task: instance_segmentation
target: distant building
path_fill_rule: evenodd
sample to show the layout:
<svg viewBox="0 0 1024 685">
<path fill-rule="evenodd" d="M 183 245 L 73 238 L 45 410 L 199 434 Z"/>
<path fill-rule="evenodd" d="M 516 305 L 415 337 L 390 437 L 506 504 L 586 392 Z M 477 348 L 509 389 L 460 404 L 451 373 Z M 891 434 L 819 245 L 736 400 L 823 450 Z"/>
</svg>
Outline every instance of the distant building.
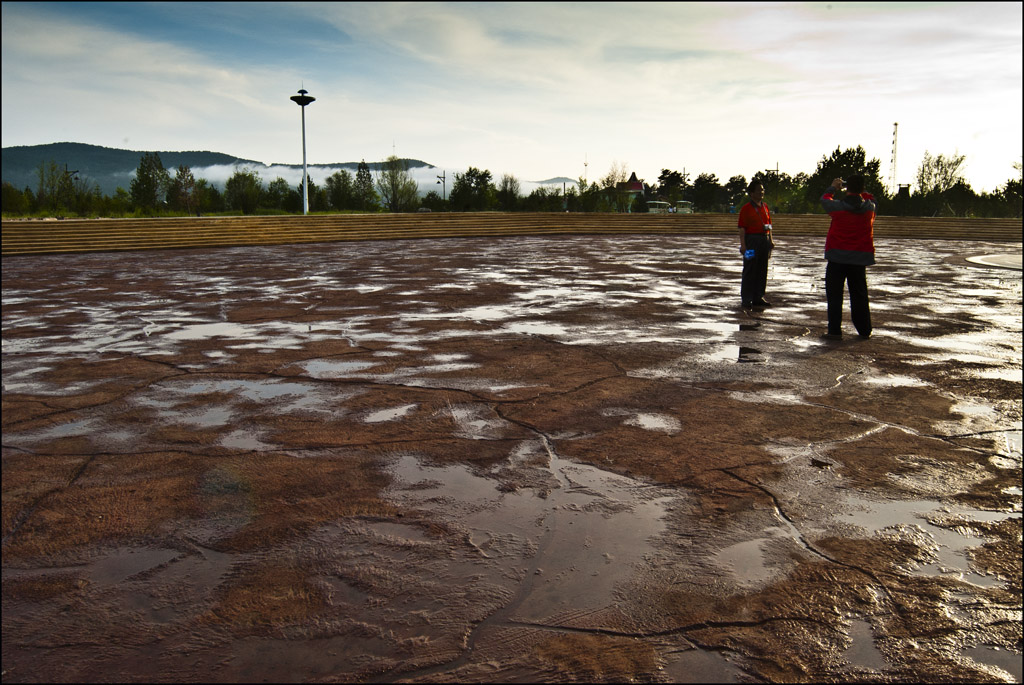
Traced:
<svg viewBox="0 0 1024 685">
<path fill-rule="evenodd" d="M 637 197 L 643 198 L 644 190 L 643 182 L 639 180 L 633 171 L 628 181 L 618 183 L 616 187 L 616 193 L 620 202 L 620 208 L 624 204 L 626 212 L 630 212 L 634 202 Z"/>
</svg>

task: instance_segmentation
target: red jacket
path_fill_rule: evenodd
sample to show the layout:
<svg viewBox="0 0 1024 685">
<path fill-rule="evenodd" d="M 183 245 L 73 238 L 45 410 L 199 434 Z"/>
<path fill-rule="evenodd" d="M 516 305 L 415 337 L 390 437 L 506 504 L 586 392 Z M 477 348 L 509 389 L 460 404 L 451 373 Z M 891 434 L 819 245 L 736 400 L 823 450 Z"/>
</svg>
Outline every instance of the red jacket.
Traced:
<svg viewBox="0 0 1024 685">
<path fill-rule="evenodd" d="M 873 237 L 873 227 L 876 207 L 872 195 L 865 193 L 857 194 L 849 193 L 841 200 L 834 199 L 834 189 L 830 187 L 821 198 L 822 205 L 832 218 L 825 245 L 825 259 L 839 263 L 862 265 L 871 265 L 875 263 Z"/>
<path fill-rule="evenodd" d="M 738 218 L 738 227 L 744 229 L 745 234 L 749 235 L 754 234 L 769 234 L 771 230 L 771 219 L 769 210 L 767 204 L 762 202 L 760 206 L 755 206 L 751 201 L 741 207 Z"/>
</svg>

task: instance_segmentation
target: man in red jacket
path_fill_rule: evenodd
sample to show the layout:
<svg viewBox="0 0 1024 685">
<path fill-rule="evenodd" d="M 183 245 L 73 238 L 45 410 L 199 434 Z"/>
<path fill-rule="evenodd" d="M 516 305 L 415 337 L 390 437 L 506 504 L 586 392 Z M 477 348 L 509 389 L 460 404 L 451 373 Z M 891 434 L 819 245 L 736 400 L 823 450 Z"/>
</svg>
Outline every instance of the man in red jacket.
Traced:
<svg viewBox="0 0 1024 685">
<path fill-rule="evenodd" d="M 872 195 L 865 192 L 863 175 L 853 175 L 847 179 L 845 196 L 838 200 L 834 197 L 842 192 L 843 180 L 836 178 L 821 199 L 821 204 L 832 218 L 825 245 L 825 258 L 828 262 L 826 272 L 826 292 L 828 312 L 828 330 L 824 337 L 828 339 L 841 339 L 843 287 L 848 285 L 852 320 L 860 338 L 869 338 L 872 331 L 866 275 L 866 267 L 875 263 L 873 237 L 873 228 L 876 207 Z"/>
</svg>

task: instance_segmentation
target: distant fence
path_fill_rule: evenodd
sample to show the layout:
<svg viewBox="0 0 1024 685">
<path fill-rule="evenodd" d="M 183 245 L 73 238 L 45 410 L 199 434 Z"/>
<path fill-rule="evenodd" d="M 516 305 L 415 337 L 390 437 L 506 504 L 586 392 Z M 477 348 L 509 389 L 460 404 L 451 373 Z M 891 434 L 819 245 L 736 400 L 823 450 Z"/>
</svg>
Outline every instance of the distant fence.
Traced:
<svg viewBox="0 0 1024 685">
<path fill-rule="evenodd" d="M 178 218 L 63 220 L 15 220 L 2 222 L 2 256 L 289 244 L 349 241 L 471 237 L 497 237 L 531 235 L 636 234 L 732 234 L 736 232 L 736 215 L 722 214 L 482 213 L 351 214 L 292 216 L 187 217 Z M 881 238 L 913 238 L 1021 242 L 1021 219 L 962 219 L 879 216 L 876 221 L 875 236 Z M 773 216 L 775 235 L 781 239 L 788 235 L 825 236 L 830 221 L 827 214 Z"/>
</svg>

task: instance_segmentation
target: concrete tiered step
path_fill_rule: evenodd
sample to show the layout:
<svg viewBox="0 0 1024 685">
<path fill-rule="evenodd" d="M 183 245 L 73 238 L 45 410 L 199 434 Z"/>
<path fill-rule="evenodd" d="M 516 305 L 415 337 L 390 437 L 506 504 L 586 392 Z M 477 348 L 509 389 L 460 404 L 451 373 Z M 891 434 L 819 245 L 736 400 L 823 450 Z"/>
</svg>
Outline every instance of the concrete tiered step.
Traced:
<svg viewBox="0 0 1024 685">
<path fill-rule="evenodd" d="M 534 235 L 632 234 L 731 234 L 736 232 L 736 216 L 727 214 L 665 214 L 505 213 L 473 213 L 357 214 L 298 216 L 256 216 L 181 218 L 67 220 L 15 220 L 2 222 L 2 252 L 4 256 L 81 252 L 216 247 L 371 240 Z M 874 231 L 879 238 L 918 238 L 1021 242 L 1021 219 L 953 219 L 879 216 Z M 824 237 L 829 225 L 828 216 L 822 215 L 777 215 L 772 218 L 777 239 L 792 235 Z"/>
</svg>

